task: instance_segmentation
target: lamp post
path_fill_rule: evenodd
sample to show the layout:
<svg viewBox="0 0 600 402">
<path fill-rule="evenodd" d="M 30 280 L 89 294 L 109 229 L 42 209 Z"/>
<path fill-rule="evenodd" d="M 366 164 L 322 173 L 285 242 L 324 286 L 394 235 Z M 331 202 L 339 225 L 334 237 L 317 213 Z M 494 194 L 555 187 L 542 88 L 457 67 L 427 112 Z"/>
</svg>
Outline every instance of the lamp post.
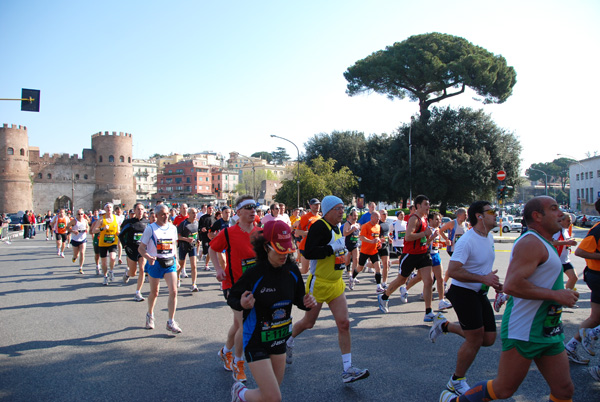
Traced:
<svg viewBox="0 0 600 402">
<path fill-rule="evenodd" d="M 413 121 L 413 117 L 411 115 L 411 123 L 409 127 L 409 180 L 409 197 L 410 205 L 412 205 L 412 145 L 411 138 Z"/>
<path fill-rule="evenodd" d="M 548 193 L 548 188 L 547 175 L 544 171 L 537 169 L 533 168 L 529 168 L 529 170 L 532 170 L 540 172 L 545 175 L 545 194 L 547 197 Z"/>
<path fill-rule="evenodd" d="M 557 153 L 557 156 L 567 157 L 575 161 L 571 164 L 571 165 L 575 163 L 579 165 L 581 169 L 580 173 L 575 173 L 577 174 L 581 177 L 583 174 L 583 170 L 584 166 L 577 160 L 573 156 L 565 154 L 559 153 Z M 577 189 L 573 189 L 573 181 L 571 181 L 570 186 L 570 193 L 571 195 L 571 190 L 573 190 L 573 194 L 576 194 Z M 579 197 L 577 197 L 575 206 L 579 206 L 580 205 L 580 201 Z M 575 209 L 572 204 L 571 203 L 571 208 Z M 570 200 L 573 198 L 569 196 Z"/>
<path fill-rule="evenodd" d="M 297 208 L 299 208 L 300 204 L 300 165 L 299 154 L 299 150 L 295 143 L 288 139 L 275 135 L 271 134 L 270 136 L 273 138 L 278 138 L 286 141 L 292 144 L 297 150 L 297 180 Z"/>
<path fill-rule="evenodd" d="M 255 177 L 255 168 L 254 161 L 249 157 L 238 153 L 238 155 L 248 159 L 252 164 L 253 177 L 253 181 L 252 185 L 253 189 L 253 194 L 252 194 L 255 200 L 256 200 L 257 197 L 256 196 Z"/>
</svg>

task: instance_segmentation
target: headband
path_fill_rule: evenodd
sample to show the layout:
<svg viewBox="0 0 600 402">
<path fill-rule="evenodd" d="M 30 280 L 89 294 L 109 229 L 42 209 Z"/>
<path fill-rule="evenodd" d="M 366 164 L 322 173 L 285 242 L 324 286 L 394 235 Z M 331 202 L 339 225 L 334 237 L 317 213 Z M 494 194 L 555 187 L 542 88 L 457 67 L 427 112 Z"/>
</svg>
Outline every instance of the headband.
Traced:
<svg viewBox="0 0 600 402">
<path fill-rule="evenodd" d="M 256 201 L 255 201 L 252 199 L 246 199 L 248 200 L 244 200 L 237 205 L 236 207 L 236 211 L 237 211 L 247 205 L 253 204 L 251 205 L 256 205 Z"/>
</svg>

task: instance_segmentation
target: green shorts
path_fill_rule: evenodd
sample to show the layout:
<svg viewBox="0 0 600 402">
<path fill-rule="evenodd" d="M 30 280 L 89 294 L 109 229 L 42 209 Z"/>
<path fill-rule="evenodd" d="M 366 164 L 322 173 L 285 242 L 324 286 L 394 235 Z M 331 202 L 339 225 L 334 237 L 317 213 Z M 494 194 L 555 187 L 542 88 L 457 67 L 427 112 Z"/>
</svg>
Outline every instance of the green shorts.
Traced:
<svg viewBox="0 0 600 402">
<path fill-rule="evenodd" d="M 527 359 L 533 360 L 534 359 L 545 356 L 552 356 L 560 354 L 565 348 L 563 342 L 545 343 L 538 343 L 512 339 L 502 338 L 502 351 L 507 351 L 516 348 L 519 354 Z"/>
</svg>

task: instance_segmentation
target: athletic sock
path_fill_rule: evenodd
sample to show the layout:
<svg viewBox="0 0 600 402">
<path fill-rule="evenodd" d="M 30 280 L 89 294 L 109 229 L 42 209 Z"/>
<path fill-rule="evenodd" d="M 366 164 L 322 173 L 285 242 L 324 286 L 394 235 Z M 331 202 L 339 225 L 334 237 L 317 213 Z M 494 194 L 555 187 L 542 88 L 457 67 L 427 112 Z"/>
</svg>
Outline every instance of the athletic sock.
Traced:
<svg viewBox="0 0 600 402">
<path fill-rule="evenodd" d="M 223 349 L 223 351 L 225 354 L 231 352 L 231 350 L 226 347 L 228 346 L 224 346 Z"/>
<path fill-rule="evenodd" d="M 559 399 L 555 397 L 551 394 L 550 395 L 548 401 L 551 402 L 572 402 L 572 399 L 568 399 L 564 400 L 563 399 Z"/>
<path fill-rule="evenodd" d="M 448 333 L 448 328 L 449 322 L 447 321 L 443 323 L 441 327 L 442 327 L 442 332 L 447 333 Z"/>
<path fill-rule="evenodd" d="M 286 342 L 287 345 L 291 347 L 295 346 L 294 345 L 294 339 L 296 339 L 292 336 L 290 336 Z"/>
<path fill-rule="evenodd" d="M 237 362 L 242 361 L 243 361 L 243 357 L 240 357 L 234 356 L 234 364 L 237 364 Z"/>
<path fill-rule="evenodd" d="M 382 299 L 385 300 L 389 300 L 389 296 L 385 293 L 382 294 Z"/>
<path fill-rule="evenodd" d="M 382 277 L 381 273 L 376 273 L 375 276 L 376 284 L 381 284 L 381 277 Z"/>
<path fill-rule="evenodd" d="M 357 277 L 359 273 L 355 270 L 353 270 L 352 276 L 354 280 L 356 277 Z"/>
<path fill-rule="evenodd" d="M 342 354 L 343 366 L 344 371 L 347 371 L 352 365 L 352 361 L 351 354 L 352 353 Z"/>
<path fill-rule="evenodd" d="M 246 402 L 245 395 L 248 390 L 248 388 L 244 387 L 238 394 L 239 398 L 244 402 Z"/>
<path fill-rule="evenodd" d="M 425 314 L 428 314 L 432 312 L 432 309 L 430 308 L 426 308 Z"/>
<path fill-rule="evenodd" d="M 476 384 L 472 387 L 456 400 L 458 402 L 479 402 L 488 401 L 496 399 L 495 394 L 492 387 L 492 380 L 487 381 L 483 381 Z"/>
</svg>

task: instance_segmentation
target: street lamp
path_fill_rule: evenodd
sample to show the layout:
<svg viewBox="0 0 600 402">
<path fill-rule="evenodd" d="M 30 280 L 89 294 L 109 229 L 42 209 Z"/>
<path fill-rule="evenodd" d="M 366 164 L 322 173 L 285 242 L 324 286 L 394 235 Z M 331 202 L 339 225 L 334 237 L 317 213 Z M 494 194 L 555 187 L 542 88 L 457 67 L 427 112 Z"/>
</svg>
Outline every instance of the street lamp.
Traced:
<svg viewBox="0 0 600 402">
<path fill-rule="evenodd" d="M 271 134 L 270 136 L 273 138 L 278 138 L 286 141 L 290 143 L 296 147 L 298 156 L 297 159 L 297 166 L 298 164 L 297 171 L 297 208 L 301 207 L 300 206 L 300 165 L 299 154 L 299 150 L 295 143 L 288 139 L 275 135 Z"/>
<path fill-rule="evenodd" d="M 581 169 L 580 173 L 575 173 L 581 178 L 582 178 L 584 166 L 574 157 L 570 155 L 559 153 L 557 153 L 557 156 L 567 157 L 573 160 L 575 162 L 570 163 L 570 165 L 577 163 L 581 168 Z M 570 186 L 570 196 L 571 194 L 575 195 L 578 189 L 574 189 L 573 186 L 574 183 L 571 179 Z M 580 206 L 580 201 L 579 197 L 576 197 L 576 206 Z M 573 204 L 569 205 L 573 208 Z M 573 196 L 569 198 L 572 200 Z"/>
<path fill-rule="evenodd" d="M 253 196 L 256 201 L 257 196 L 256 198 L 255 176 L 255 167 L 254 162 L 251 157 L 246 156 L 238 153 L 238 155 L 248 159 L 252 164 L 253 178 L 253 184 L 252 182 L 253 190 Z"/>
<path fill-rule="evenodd" d="M 548 193 L 548 188 L 547 175 L 544 171 L 537 169 L 533 168 L 529 168 L 529 170 L 532 170 L 540 172 L 545 175 L 545 194 L 547 197 Z"/>
<path fill-rule="evenodd" d="M 413 121 L 413 117 L 411 115 L 411 123 L 409 127 L 409 180 L 409 197 L 410 205 L 412 205 L 412 145 L 411 138 Z"/>
</svg>

